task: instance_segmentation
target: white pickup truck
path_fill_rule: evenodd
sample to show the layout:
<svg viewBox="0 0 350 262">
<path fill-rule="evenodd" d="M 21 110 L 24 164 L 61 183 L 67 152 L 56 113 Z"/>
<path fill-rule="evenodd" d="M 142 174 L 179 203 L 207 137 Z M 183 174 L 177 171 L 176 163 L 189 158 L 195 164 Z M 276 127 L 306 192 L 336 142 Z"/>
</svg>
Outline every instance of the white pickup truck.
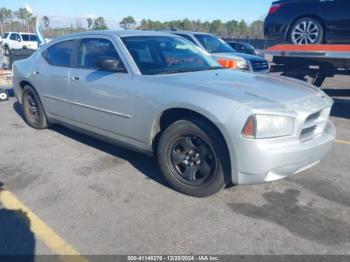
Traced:
<svg viewBox="0 0 350 262">
<path fill-rule="evenodd" d="M 35 50 L 38 49 L 39 44 L 37 35 L 35 34 L 27 33 L 7 32 L 3 35 L 2 40 L 2 45 L 4 49 L 5 53 L 5 54 L 9 52 L 9 50 L 14 49 L 31 49 Z"/>
</svg>

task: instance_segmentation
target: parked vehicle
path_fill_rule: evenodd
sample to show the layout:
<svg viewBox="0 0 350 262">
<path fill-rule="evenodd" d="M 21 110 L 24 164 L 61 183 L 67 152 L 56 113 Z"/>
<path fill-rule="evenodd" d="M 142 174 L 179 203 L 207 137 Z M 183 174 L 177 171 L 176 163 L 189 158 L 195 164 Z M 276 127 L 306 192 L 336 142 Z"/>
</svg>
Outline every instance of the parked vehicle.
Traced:
<svg viewBox="0 0 350 262">
<path fill-rule="evenodd" d="M 251 45 L 247 43 L 242 42 L 230 41 L 226 41 L 231 47 L 239 53 L 243 53 L 246 54 L 259 56 L 260 54 L 257 49 L 256 49 Z"/>
<path fill-rule="evenodd" d="M 7 91 L 3 89 L 0 88 L 0 102 L 7 101 L 9 99 L 9 95 Z"/>
<path fill-rule="evenodd" d="M 170 31 L 170 33 L 181 36 L 207 51 L 214 56 L 217 61 L 223 66 L 247 71 L 262 72 L 269 72 L 269 66 L 267 60 L 259 56 L 239 53 L 229 45 L 225 41 L 218 37 L 212 34 L 206 33 L 195 32 L 181 31 Z"/>
<path fill-rule="evenodd" d="M 197 197 L 209 196 L 229 184 L 254 184 L 277 180 L 300 172 L 315 165 L 329 153 L 335 138 L 335 128 L 329 119 L 333 101 L 323 92 L 307 83 L 263 74 L 246 73 L 221 67 L 207 52 L 181 37 L 159 32 L 133 31 L 98 31 L 69 35 L 56 39 L 42 47 L 29 58 L 15 62 L 13 68 L 13 83 L 15 95 L 22 107 L 27 123 L 35 129 L 44 129 L 50 125 L 59 123 L 104 140 L 129 147 L 156 156 L 161 170 L 170 185 L 180 192 Z"/>
<path fill-rule="evenodd" d="M 36 35 L 34 34 L 26 33 L 8 32 L 4 34 L 3 39 L 2 45 L 4 48 L 6 53 L 7 53 L 12 49 L 30 49 L 34 50 L 38 49 L 38 39 Z"/>
<path fill-rule="evenodd" d="M 324 42 L 335 43 L 350 43 L 350 0 L 282 0 L 273 2 L 268 15 L 265 21 L 265 35 L 271 39 L 277 39 L 290 42 L 294 44 L 320 44 Z"/>
</svg>

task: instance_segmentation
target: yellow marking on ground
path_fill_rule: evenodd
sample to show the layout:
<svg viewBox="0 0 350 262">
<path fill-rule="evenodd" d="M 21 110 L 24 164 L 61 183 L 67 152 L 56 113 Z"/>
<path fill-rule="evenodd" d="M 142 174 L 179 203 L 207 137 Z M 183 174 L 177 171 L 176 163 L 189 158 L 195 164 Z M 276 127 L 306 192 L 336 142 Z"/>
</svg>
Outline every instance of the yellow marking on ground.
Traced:
<svg viewBox="0 0 350 262">
<path fill-rule="evenodd" d="M 350 141 L 340 140 L 335 140 L 335 142 L 339 144 L 343 144 L 350 145 Z"/>
<path fill-rule="evenodd" d="M 4 207 L 10 210 L 20 210 L 24 212 L 28 218 L 30 222 L 30 228 L 34 235 L 40 238 L 47 246 L 50 250 L 59 256 L 61 260 L 69 262 L 73 261 L 76 262 L 89 262 L 81 254 L 70 245 L 62 238 L 52 229 L 47 225 L 35 214 L 20 201 L 17 198 L 17 197 L 10 192 L 6 190 L 0 190 L 0 201 Z"/>
</svg>

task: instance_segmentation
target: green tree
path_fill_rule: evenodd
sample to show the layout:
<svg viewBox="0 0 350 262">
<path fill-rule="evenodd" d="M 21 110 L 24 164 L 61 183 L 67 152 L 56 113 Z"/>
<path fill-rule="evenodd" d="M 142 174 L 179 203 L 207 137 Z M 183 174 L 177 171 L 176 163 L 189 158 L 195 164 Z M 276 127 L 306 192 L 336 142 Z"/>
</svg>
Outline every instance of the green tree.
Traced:
<svg viewBox="0 0 350 262">
<path fill-rule="evenodd" d="M 50 26 L 50 18 L 49 20 L 48 16 L 43 16 L 42 20 L 46 29 L 48 29 Z"/>
<path fill-rule="evenodd" d="M 29 32 L 29 24 L 32 14 L 28 12 L 26 8 L 19 8 L 18 10 L 14 12 L 15 16 L 21 21 L 23 26 L 27 26 Z"/>
<path fill-rule="evenodd" d="M 93 24 L 93 28 L 91 29 L 96 30 L 107 30 L 108 28 L 108 27 L 105 21 L 104 17 L 98 17 L 98 18 L 94 20 Z"/>
<path fill-rule="evenodd" d="M 4 24 L 7 20 L 12 18 L 12 10 L 8 9 L 4 7 L 0 9 L 0 21 L 1 31 L 1 35 L 5 34 L 4 33 Z"/>
<path fill-rule="evenodd" d="M 124 28 L 125 30 L 133 28 L 136 24 L 136 23 L 135 19 L 131 16 L 130 16 L 123 18 L 121 22 L 120 23 L 120 27 Z"/>
<path fill-rule="evenodd" d="M 189 19 L 185 18 L 187 19 L 182 20 L 180 28 L 183 30 L 187 31 L 192 30 L 192 23 Z"/>
<path fill-rule="evenodd" d="M 209 32 L 215 34 L 220 34 L 220 31 L 222 27 L 222 21 L 220 20 L 215 20 L 211 22 L 209 28 Z"/>
<path fill-rule="evenodd" d="M 226 22 L 225 26 L 226 28 L 227 34 L 228 32 L 229 37 L 234 37 L 234 33 L 237 31 L 238 25 L 238 21 L 234 20 L 232 20 L 227 22 Z"/>
<path fill-rule="evenodd" d="M 241 20 L 238 25 L 239 35 L 240 38 L 244 38 L 248 36 L 248 26 L 244 20 Z"/>
<path fill-rule="evenodd" d="M 250 25 L 249 30 L 249 34 L 250 38 L 259 39 L 263 39 L 264 37 L 264 22 L 261 20 L 256 20 Z"/>
<path fill-rule="evenodd" d="M 91 29 L 93 25 L 94 21 L 92 18 L 87 18 L 86 21 L 87 19 L 88 29 Z"/>
</svg>

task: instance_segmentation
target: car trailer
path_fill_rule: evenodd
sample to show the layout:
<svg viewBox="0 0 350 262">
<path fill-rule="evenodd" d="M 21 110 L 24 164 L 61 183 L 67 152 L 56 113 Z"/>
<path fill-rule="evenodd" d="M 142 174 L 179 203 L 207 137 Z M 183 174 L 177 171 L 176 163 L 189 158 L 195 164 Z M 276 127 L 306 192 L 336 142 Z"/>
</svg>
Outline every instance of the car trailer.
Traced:
<svg viewBox="0 0 350 262">
<path fill-rule="evenodd" d="M 284 76 L 296 78 L 305 81 L 307 76 L 312 78 L 312 84 L 318 87 L 321 87 L 326 78 L 333 77 L 336 75 L 350 75 L 350 45 L 293 45 L 285 44 L 283 45 L 277 45 L 267 49 L 265 54 L 273 56 L 272 63 L 271 72 L 277 72 Z"/>
</svg>

